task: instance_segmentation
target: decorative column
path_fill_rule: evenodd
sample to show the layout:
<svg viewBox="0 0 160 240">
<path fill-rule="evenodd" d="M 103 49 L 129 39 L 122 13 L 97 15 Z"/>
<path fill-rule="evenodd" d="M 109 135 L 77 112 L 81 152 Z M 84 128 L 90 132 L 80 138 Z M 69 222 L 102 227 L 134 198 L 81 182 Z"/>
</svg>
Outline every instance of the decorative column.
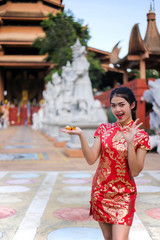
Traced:
<svg viewBox="0 0 160 240">
<path fill-rule="evenodd" d="M 146 65 L 144 60 L 140 60 L 140 78 L 142 79 L 146 79 Z"/>
<path fill-rule="evenodd" d="M 129 73 L 125 72 L 123 74 L 123 84 L 126 84 L 128 81 L 128 74 Z"/>
</svg>

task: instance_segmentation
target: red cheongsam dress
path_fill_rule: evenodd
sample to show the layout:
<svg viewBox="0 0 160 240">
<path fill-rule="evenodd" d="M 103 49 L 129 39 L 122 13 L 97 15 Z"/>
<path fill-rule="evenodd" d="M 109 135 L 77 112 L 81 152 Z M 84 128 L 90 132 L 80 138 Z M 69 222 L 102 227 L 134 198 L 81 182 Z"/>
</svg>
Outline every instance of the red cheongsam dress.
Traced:
<svg viewBox="0 0 160 240">
<path fill-rule="evenodd" d="M 92 187 L 91 200 L 91 213 L 96 221 L 109 223 L 112 224 L 119 224 L 131 226 L 132 225 L 133 217 L 135 210 L 135 202 L 137 193 L 136 188 L 135 182 L 130 172 L 128 162 L 127 144 L 120 131 L 120 126 L 118 122 L 112 123 L 101 124 L 96 131 L 94 136 L 100 138 L 101 142 L 101 155 L 99 164 L 93 179 Z M 150 150 L 149 141 L 149 136 L 145 131 L 141 130 L 135 135 L 134 144 L 136 150 L 139 148 L 146 150 Z M 134 121 L 130 121 L 126 126 L 132 126 L 133 122 Z"/>
</svg>

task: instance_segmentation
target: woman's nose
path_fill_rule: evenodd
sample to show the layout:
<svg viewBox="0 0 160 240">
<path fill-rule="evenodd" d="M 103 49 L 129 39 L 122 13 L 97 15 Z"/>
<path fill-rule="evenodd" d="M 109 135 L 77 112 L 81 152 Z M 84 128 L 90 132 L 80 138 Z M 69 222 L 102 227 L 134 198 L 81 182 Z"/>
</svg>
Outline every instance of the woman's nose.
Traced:
<svg viewBox="0 0 160 240">
<path fill-rule="evenodd" d="M 121 110 L 120 106 L 117 105 L 116 107 L 116 111 L 119 112 Z"/>
</svg>

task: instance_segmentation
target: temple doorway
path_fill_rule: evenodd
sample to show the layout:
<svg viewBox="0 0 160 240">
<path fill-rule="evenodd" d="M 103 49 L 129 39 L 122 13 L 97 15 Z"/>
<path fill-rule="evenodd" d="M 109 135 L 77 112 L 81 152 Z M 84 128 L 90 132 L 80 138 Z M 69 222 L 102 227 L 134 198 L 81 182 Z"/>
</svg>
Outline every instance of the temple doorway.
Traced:
<svg viewBox="0 0 160 240">
<path fill-rule="evenodd" d="M 12 69 L 8 70 L 8 68 L 4 73 L 5 84 L 4 87 L 6 94 L 5 98 L 9 103 L 9 121 L 11 125 L 27 125 L 32 124 L 32 117 L 33 113 L 38 111 L 39 110 L 40 102 L 42 99 L 42 94 L 44 87 L 43 72 L 39 71 L 36 69 Z"/>
</svg>

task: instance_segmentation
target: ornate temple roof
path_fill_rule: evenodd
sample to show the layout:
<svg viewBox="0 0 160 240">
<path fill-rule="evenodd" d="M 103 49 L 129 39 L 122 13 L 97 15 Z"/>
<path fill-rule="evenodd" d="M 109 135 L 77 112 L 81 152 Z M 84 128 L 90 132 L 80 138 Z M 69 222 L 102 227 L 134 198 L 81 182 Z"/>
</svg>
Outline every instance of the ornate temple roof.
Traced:
<svg viewBox="0 0 160 240">
<path fill-rule="evenodd" d="M 101 61 L 102 65 L 105 64 L 103 65 L 108 64 L 110 63 L 110 53 L 106 51 L 100 50 L 92 47 L 88 47 L 88 51 L 93 52 L 94 52 L 95 56 Z"/>
<path fill-rule="evenodd" d="M 156 14 L 154 12 L 150 11 L 147 15 L 147 18 L 148 24 L 144 40 L 144 42 L 149 51 L 153 53 L 154 52 L 156 54 L 160 54 L 160 37 L 156 24 L 156 16 L 155 18 Z"/>
<path fill-rule="evenodd" d="M 17 42 L 15 41 L 22 42 L 31 42 L 31 43 L 38 37 L 44 37 L 44 33 L 41 27 L 39 26 L 2 26 L 4 27 L 0 28 L 0 42 Z"/>
<path fill-rule="evenodd" d="M 12 67 L 22 66 L 38 68 L 50 68 L 53 64 L 49 62 L 46 62 L 46 55 L 38 55 L 34 52 L 27 55 L 27 50 L 20 50 L 21 54 L 19 53 L 12 52 L 15 48 L 23 47 L 19 49 L 31 49 L 33 41 L 38 37 L 44 37 L 45 34 L 42 29 L 40 25 L 40 21 L 46 18 L 48 13 L 52 13 L 55 14 L 62 11 L 64 7 L 62 4 L 62 0 L 36 0 L 24 1 L 0 0 L 0 66 L 14 66 Z M 9 51 L 5 54 L 6 48 L 8 47 Z"/>
<path fill-rule="evenodd" d="M 37 1 L 36 3 L 33 1 L 22 3 L 21 2 L 15 3 L 11 1 L 6 1 L 6 3 L 5 4 L 0 6 L 0 17 L 5 18 L 13 18 L 11 17 L 18 18 L 42 18 L 47 17 L 45 16 L 49 13 L 57 14 L 56 13 L 63 10 L 64 6 L 62 5 L 61 4 L 62 1 L 58 0 L 44 0 L 42 1 Z"/>
<path fill-rule="evenodd" d="M 110 61 L 119 69 L 136 68 L 139 66 L 139 61 L 143 59 L 146 63 L 146 68 L 150 69 L 153 68 L 159 70 L 160 70 L 160 63 L 159 65 L 160 57 L 160 35 L 157 28 L 155 18 L 156 14 L 150 9 L 149 13 L 147 15 L 147 19 L 148 23 L 146 32 L 144 40 L 142 38 L 139 29 L 139 25 L 135 24 L 132 29 L 130 36 L 129 44 L 128 53 L 125 57 L 121 59 L 119 58 L 119 54 L 120 48 L 118 48 L 119 41 L 113 49 L 110 57 Z"/>
<path fill-rule="evenodd" d="M 64 7 L 62 4 L 62 0 L 47 0 L 22 2 L 17 2 L 10 0 L 0 0 L 0 44 L 10 43 L 13 44 L 13 42 L 17 42 L 22 43 L 26 42 L 31 44 L 37 37 L 44 37 L 44 33 L 39 23 L 37 27 L 33 22 L 35 20 L 36 20 L 40 21 L 44 19 L 48 13 L 52 13 L 55 14 L 58 12 L 62 11 Z M 12 23 L 13 20 L 17 21 L 16 24 Z M 29 24 L 30 19 L 33 23 Z M 8 24 L 4 21 L 9 21 L 9 23 Z M 26 21 L 27 25 L 24 25 Z M 24 24 L 20 24 L 23 23 L 24 21 Z"/>
<path fill-rule="evenodd" d="M 110 55 L 110 62 L 113 64 L 115 64 L 120 60 L 119 55 L 121 48 L 118 47 L 118 46 L 120 42 L 120 40 L 114 47 Z"/>
<path fill-rule="evenodd" d="M 131 32 L 129 44 L 128 55 L 132 55 L 143 54 L 147 51 L 147 49 L 142 39 L 139 29 L 139 25 L 137 24 L 136 23 L 133 27 Z"/>
<path fill-rule="evenodd" d="M 20 63 L 25 62 L 46 62 L 46 55 L 18 55 L 20 56 L 14 55 L 7 55 L 3 56 L 0 56 L 0 64 L 1 66 L 1 62 L 11 62 L 13 63 L 18 62 L 22 62 Z M 49 66 L 49 63 L 48 64 Z"/>
</svg>

